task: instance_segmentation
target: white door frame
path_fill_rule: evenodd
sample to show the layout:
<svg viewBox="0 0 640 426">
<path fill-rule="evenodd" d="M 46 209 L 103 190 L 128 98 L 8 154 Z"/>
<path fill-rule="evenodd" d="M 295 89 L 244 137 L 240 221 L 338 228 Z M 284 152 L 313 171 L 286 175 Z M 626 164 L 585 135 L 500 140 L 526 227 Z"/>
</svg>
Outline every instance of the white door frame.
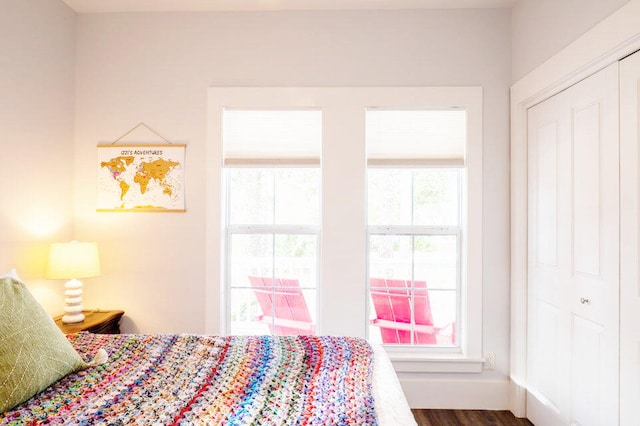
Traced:
<svg viewBox="0 0 640 426">
<path fill-rule="evenodd" d="M 526 416 L 527 358 L 527 199 L 527 164 L 527 109 L 539 102 L 559 92 L 616 61 L 640 49 L 640 29 L 637 22 L 640 17 L 640 0 L 630 0 L 629 2 L 564 49 L 513 85 L 511 89 L 511 269 L 511 360 L 510 409 L 517 416 L 522 417 Z"/>
</svg>

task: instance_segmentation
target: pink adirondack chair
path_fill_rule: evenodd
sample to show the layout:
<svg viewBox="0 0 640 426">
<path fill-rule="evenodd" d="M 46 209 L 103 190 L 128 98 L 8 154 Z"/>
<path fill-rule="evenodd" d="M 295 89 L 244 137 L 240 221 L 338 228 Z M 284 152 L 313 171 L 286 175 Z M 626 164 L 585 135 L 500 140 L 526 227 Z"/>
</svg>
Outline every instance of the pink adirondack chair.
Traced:
<svg viewBox="0 0 640 426">
<path fill-rule="evenodd" d="M 268 325 L 272 334 L 277 335 L 315 335 L 315 327 L 299 284 L 298 279 L 284 279 L 276 278 L 266 277 L 248 276 L 263 314 L 256 319 Z"/>
<path fill-rule="evenodd" d="M 391 288 L 387 287 L 386 280 L 378 278 L 371 278 L 371 295 L 376 312 L 376 319 L 372 320 L 372 324 L 380 327 L 380 331 L 384 343 L 391 343 L 410 342 L 410 330 L 402 329 L 395 326 L 399 323 L 406 324 L 410 324 L 411 316 L 407 297 L 408 295 L 404 282 L 401 287 L 395 282 L 391 282 Z"/>
<path fill-rule="evenodd" d="M 376 315 L 371 321 L 372 325 L 380 327 L 381 335 L 383 343 L 407 344 L 411 343 L 411 281 L 392 279 L 371 278 L 370 291 Z M 428 291 L 425 281 L 414 281 L 414 326 L 414 344 L 453 344 L 455 340 L 455 322 L 443 328 L 434 326 Z"/>
</svg>

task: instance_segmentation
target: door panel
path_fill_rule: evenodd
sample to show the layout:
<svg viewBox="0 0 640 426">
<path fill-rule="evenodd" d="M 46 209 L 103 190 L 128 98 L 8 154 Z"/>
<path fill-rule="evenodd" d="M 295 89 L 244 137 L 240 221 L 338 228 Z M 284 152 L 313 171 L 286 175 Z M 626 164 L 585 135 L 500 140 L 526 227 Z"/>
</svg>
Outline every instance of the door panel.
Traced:
<svg viewBox="0 0 640 426">
<path fill-rule="evenodd" d="M 552 122 L 540 127 L 537 132 L 538 140 L 537 183 L 539 190 L 537 194 L 537 211 L 539 235 L 537 252 L 539 265 L 557 266 L 557 248 L 558 244 L 557 233 L 557 206 L 558 196 L 557 192 L 558 180 L 558 171 L 557 122 Z"/>
<path fill-rule="evenodd" d="M 620 387 L 620 424 L 624 426 L 637 424 L 640 395 L 640 257 L 639 249 L 640 245 L 639 225 L 640 213 L 638 206 L 640 186 L 638 169 L 640 165 L 639 134 L 638 130 L 640 123 L 640 54 L 637 53 L 626 58 L 620 62 L 620 131 L 621 221 L 621 252 L 620 271 L 621 275 L 620 338 L 620 366 L 621 370 Z"/>
<path fill-rule="evenodd" d="M 573 178 L 574 195 L 573 216 L 574 229 L 573 238 L 575 272 L 596 276 L 600 276 L 600 190 L 601 186 L 600 177 L 600 151 L 601 147 L 600 128 L 600 103 L 594 103 L 582 109 L 575 110 L 573 116 L 573 151 L 574 155 L 573 164 L 574 171 Z"/>
<path fill-rule="evenodd" d="M 606 366 L 602 365 L 607 352 L 604 326 L 574 314 L 573 323 L 573 349 L 576 355 L 573 359 L 572 383 L 573 387 L 572 410 L 573 417 L 572 424 L 579 426 L 594 426 L 608 424 L 603 422 L 609 417 L 600 411 L 605 408 L 600 404 L 592 403 L 599 400 L 599 393 L 603 385 L 601 376 L 606 373 Z"/>
<path fill-rule="evenodd" d="M 529 249 L 528 342 L 528 391 L 527 416 L 536 424 L 567 425 L 570 388 L 570 372 L 568 354 L 571 350 L 568 335 L 570 316 L 565 307 L 569 302 L 569 284 L 570 244 L 569 236 L 570 200 L 568 196 L 570 184 L 570 168 L 566 165 L 571 153 L 569 140 L 561 136 L 568 133 L 570 118 L 569 111 L 561 110 L 560 98 L 554 97 L 534 107 L 529 110 L 529 146 Z"/>
<path fill-rule="evenodd" d="M 619 197 L 618 72 L 616 63 L 529 110 L 529 310 L 528 327 L 530 343 L 528 353 L 528 417 L 536 424 L 614 425 L 618 423 L 619 265 Z"/>
<path fill-rule="evenodd" d="M 558 413 L 561 405 L 560 398 L 561 393 L 559 386 L 558 376 L 561 370 L 561 361 L 559 358 L 560 353 L 556 351 L 549 351 L 544 348 L 557 348 L 561 343 L 558 331 L 561 329 L 561 313 L 559 307 L 540 301 L 538 303 L 538 320 L 540 326 L 537 331 L 537 352 L 535 368 L 536 376 L 538 379 L 537 387 L 540 395 L 548 401 L 553 409 Z"/>
</svg>

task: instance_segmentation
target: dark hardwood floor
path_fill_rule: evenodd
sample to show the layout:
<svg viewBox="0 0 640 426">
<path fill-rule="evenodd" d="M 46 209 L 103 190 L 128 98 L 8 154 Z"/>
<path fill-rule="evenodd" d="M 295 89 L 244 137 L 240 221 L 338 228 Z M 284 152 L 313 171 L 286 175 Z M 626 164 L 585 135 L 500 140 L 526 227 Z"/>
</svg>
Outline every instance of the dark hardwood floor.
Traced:
<svg viewBox="0 0 640 426">
<path fill-rule="evenodd" d="M 533 424 L 526 419 L 517 418 L 509 411 L 466 410 L 419 409 L 413 409 L 412 411 L 419 426 L 519 426 L 533 426 Z"/>
</svg>

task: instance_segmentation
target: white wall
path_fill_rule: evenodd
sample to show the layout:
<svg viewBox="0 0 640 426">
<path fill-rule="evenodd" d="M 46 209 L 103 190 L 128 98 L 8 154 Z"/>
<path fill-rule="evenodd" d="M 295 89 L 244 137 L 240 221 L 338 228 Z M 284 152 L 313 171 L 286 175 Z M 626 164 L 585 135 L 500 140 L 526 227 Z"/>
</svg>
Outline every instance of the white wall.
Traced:
<svg viewBox="0 0 640 426">
<path fill-rule="evenodd" d="M 78 16 L 77 49 L 75 203 L 74 222 L 77 238 L 101 242 L 104 275 L 95 279 L 96 285 L 85 286 L 87 307 L 122 308 L 128 313 L 123 330 L 149 332 L 204 332 L 205 262 L 205 192 L 206 90 L 208 86 L 405 86 L 482 85 L 485 93 L 484 142 L 484 305 L 484 347 L 497 354 L 497 376 L 508 374 L 509 296 L 509 203 L 508 90 L 510 79 L 510 14 L 508 10 L 433 10 L 425 11 L 363 12 L 181 13 L 92 14 Z M 110 142 L 142 120 L 168 138 L 187 143 L 186 179 L 187 213 L 95 213 L 96 143 Z M 159 140 L 151 134 L 140 131 L 125 139 L 130 142 L 150 142 Z"/>
<path fill-rule="evenodd" d="M 74 153 L 75 13 L 61 2 L 48 0 L 3 0 L 0 6 L 0 156 L 0 195 L 2 206 L 0 210 L 0 274 L 15 267 L 37 297 L 53 315 L 61 312 L 63 287 L 61 281 L 46 281 L 42 279 L 49 242 L 70 240 L 72 233 L 71 217 L 73 196 L 72 188 Z"/>
<path fill-rule="evenodd" d="M 516 82 L 575 40 L 605 18 L 628 2 L 630 0 L 518 0 L 512 10 L 512 82 Z"/>
</svg>

